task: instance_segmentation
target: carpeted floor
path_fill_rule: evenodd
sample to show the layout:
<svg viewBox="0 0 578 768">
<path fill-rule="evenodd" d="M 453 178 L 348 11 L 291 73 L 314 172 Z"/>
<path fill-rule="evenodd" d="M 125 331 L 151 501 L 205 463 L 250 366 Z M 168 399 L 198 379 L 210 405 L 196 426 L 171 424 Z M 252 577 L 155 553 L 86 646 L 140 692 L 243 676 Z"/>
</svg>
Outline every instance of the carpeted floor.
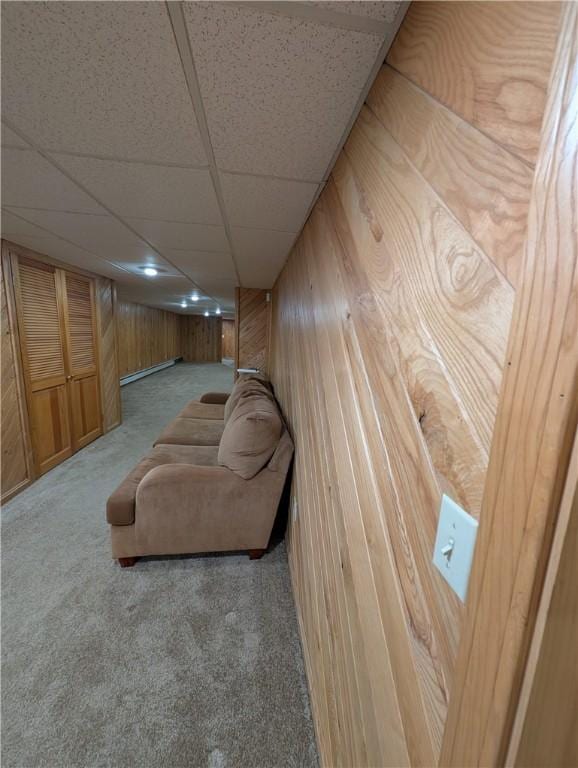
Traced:
<svg viewBox="0 0 578 768">
<path fill-rule="evenodd" d="M 52 471 L 4 507 L 2 531 L 2 764 L 4 768 L 155 767 L 205 766 L 209 768 L 317 766 L 317 759 L 285 549 L 282 542 L 261 560 L 252 562 L 245 556 L 210 556 L 144 560 L 132 569 L 121 570 L 110 558 L 108 529 L 104 518 L 105 499 L 185 402 L 207 390 L 229 390 L 232 385 L 232 369 L 219 364 L 178 365 L 123 387 L 123 424 Z"/>
</svg>

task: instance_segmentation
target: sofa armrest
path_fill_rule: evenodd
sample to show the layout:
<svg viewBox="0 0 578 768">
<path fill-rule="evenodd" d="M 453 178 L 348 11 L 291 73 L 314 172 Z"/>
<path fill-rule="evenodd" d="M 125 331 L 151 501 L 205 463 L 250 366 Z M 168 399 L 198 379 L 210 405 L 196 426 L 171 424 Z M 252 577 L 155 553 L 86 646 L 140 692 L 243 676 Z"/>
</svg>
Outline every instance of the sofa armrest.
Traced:
<svg viewBox="0 0 578 768">
<path fill-rule="evenodd" d="M 225 404 L 229 397 L 229 393 L 209 392 L 203 394 L 200 398 L 200 402 L 204 403 L 215 404 Z"/>
<path fill-rule="evenodd" d="M 225 551 L 266 548 L 277 510 L 281 489 L 278 482 L 274 482 L 274 473 L 262 472 L 250 480 L 244 480 L 225 467 L 172 464 L 157 467 L 148 472 L 138 486 L 136 497 L 135 523 L 140 543 L 152 551 L 171 551 L 179 540 L 187 539 L 195 545 L 180 551 Z"/>
</svg>

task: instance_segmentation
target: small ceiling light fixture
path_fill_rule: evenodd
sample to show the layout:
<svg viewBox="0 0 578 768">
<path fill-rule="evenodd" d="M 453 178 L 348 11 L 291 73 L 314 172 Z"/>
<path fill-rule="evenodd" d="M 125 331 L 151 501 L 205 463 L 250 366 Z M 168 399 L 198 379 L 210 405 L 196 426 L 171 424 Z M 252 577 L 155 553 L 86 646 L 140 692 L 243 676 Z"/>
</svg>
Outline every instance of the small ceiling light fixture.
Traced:
<svg viewBox="0 0 578 768">
<path fill-rule="evenodd" d="M 197 293 L 195 293 L 191 295 L 191 299 L 193 302 L 197 302 L 199 299 L 199 297 Z"/>
<path fill-rule="evenodd" d="M 205 318 L 206 317 L 209 317 L 209 311 L 206 310 L 204 313 Z"/>
<path fill-rule="evenodd" d="M 147 267 L 143 269 L 145 276 L 153 277 L 157 275 L 158 273 L 157 269 L 151 267 Z"/>
<path fill-rule="evenodd" d="M 221 311 L 220 307 L 217 307 L 216 311 L 215 309 L 215 314 L 217 315 L 221 315 Z"/>
<path fill-rule="evenodd" d="M 182 308 L 186 308 L 187 306 L 187 305 L 186 301 L 183 300 L 180 305 Z"/>
</svg>

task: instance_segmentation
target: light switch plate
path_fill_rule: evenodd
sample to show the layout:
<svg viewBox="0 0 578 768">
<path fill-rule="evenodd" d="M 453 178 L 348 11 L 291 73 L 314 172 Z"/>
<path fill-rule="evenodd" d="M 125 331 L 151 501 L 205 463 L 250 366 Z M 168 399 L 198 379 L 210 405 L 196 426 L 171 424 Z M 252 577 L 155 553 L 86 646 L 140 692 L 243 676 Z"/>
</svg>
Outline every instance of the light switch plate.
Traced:
<svg viewBox="0 0 578 768">
<path fill-rule="evenodd" d="M 448 496 L 443 494 L 434 551 L 433 562 L 444 578 L 464 603 L 466 598 L 469 578 L 473 557 L 478 527 L 478 521 L 467 513 L 454 501 Z"/>
</svg>

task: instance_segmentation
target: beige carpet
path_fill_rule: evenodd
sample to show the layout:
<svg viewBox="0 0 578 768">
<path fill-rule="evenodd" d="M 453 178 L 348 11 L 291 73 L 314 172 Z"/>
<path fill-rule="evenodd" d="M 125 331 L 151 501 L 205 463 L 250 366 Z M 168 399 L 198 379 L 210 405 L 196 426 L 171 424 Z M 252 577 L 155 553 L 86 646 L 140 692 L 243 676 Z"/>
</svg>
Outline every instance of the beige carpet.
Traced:
<svg viewBox="0 0 578 768">
<path fill-rule="evenodd" d="M 124 424 L 59 466 L 4 507 L 2 530 L 2 767 L 7 768 L 68 768 L 100 766 L 247 768 L 251 766 L 316 767 L 317 759 L 285 549 L 282 542 L 261 560 L 252 562 L 245 556 L 233 556 L 145 559 L 132 569 L 122 570 L 111 560 L 104 511 L 105 499 L 165 425 L 188 400 L 207 390 L 228 390 L 232 385 L 232 369 L 219 364 L 195 365 L 180 364 L 122 388 Z"/>
</svg>

